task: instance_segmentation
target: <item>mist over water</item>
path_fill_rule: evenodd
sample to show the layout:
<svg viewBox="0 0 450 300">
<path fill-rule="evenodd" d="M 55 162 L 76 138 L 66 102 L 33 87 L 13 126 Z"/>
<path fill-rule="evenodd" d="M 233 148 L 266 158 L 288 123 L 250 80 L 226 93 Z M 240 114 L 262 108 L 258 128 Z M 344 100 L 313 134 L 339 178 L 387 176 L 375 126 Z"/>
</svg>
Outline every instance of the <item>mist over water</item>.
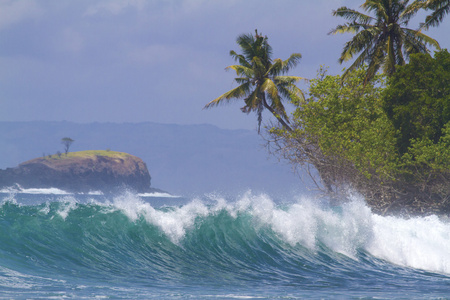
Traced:
<svg viewBox="0 0 450 300">
<path fill-rule="evenodd" d="M 1 194 L 0 219 L 0 297 L 49 297 L 90 298 L 99 296 L 125 298 L 230 298 L 253 297 L 318 298 L 335 296 L 397 298 L 420 298 L 424 294 L 435 297 L 446 297 L 450 284 L 450 221 L 434 216 L 409 218 L 380 216 L 372 213 L 361 197 L 354 196 L 338 205 L 332 205 L 327 200 L 301 196 L 290 199 L 277 199 L 268 195 L 249 192 L 232 199 L 216 195 L 205 195 L 195 198 L 146 196 L 124 193 L 116 196 L 55 194 Z"/>
</svg>

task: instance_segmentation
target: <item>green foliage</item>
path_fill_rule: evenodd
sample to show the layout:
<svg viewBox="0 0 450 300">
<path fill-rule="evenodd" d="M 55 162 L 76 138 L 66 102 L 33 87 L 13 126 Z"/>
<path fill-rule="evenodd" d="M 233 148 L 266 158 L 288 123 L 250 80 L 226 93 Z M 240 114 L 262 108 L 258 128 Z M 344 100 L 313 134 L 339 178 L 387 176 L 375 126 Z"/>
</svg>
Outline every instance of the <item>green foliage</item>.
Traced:
<svg viewBox="0 0 450 300">
<path fill-rule="evenodd" d="M 345 45 L 339 60 L 340 63 L 351 60 L 354 56 L 359 55 L 344 74 L 345 78 L 350 70 L 354 70 L 368 63 L 368 65 L 365 82 L 374 77 L 380 68 L 384 74 L 391 76 L 395 71 L 397 66 L 404 65 L 410 55 L 414 53 L 427 53 L 427 45 L 431 45 L 438 49 L 440 47 L 438 42 L 420 31 L 407 28 L 408 23 L 421 7 L 415 2 L 408 5 L 408 1 L 394 0 L 390 1 L 380 0 L 367 0 L 361 6 L 365 11 L 375 16 L 367 15 L 346 7 L 342 7 L 334 11 L 332 15 L 346 18 L 350 22 L 338 26 L 329 34 L 348 33 L 352 33 L 356 35 Z"/>
<path fill-rule="evenodd" d="M 58 160 L 91 159 L 95 159 L 98 157 L 105 157 L 122 160 L 127 158 L 131 156 L 130 154 L 124 152 L 120 152 L 108 150 L 86 150 L 84 151 L 70 152 L 63 156 L 59 150 L 56 155 L 44 155 L 42 158 L 46 160 L 51 160 L 53 161 Z"/>
<path fill-rule="evenodd" d="M 71 145 L 74 141 L 74 140 L 68 137 L 65 137 L 61 139 L 61 143 L 63 144 L 65 149 L 64 148 L 65 152 L 66 156 L 67 156 L 69 149 Z"/>
<path fill-rule="evenodd" d="M 349 162 L 368 179 L 375 175 L 382 180 L 397 180 L 418 181 L 440 172 L 448 173 L 450 169 L 450 54 L 446 51 L 437 52 L 435 58 L 422 54 L 413 55 L 410 64 L 400 68 L 388 82 L 388 86 L 384 86 L 383 78 L 379 76 L 364 86 L 365 68 L 349 72 L 347 77 L 343 79 L 338 75 L 334 76 L 326 75 L 322 68 L 319 72 L 318 78 L 311 81 L 309 97 L 305 103 L 299 103 L 294 115 L 296 126 L 296 134 L 316 141 L 323 154 L 343 163 Z"/>
<path fill-rule="evenodd" d="M 378 76 L 365 84 L 366 68 L 348 71 L 346 77 L 327 75 L 323 68 L 319 71 L 317 78 L 310 81 L 309 96 L 305 101 L 294 102 L 296 108 L 291 119 L 291 123 L 294 130 L 290 132 L 281 128 L 272 128 L 269 132 L 275 152 L 295 165 L 313 165 L 320 175 L 324 188 L 330 192 L 338 192 L 342 187 L 351 186 L 364 195 L 369 204 L 380 212 L 385 212 L 394 207 L 401 208 L 407 206 L 412 210 L 422 212 L 424 207 L 430 210 L 443 211 L 450 211 L 450 207 L 447 203 L 450 198 L 450 123 L 449 112 L 450 100 L 448 93 L 450 86 L 449 78 L 450 66 L 449 54 L 445 51 L 437 53 L 434 60 L 426 55 L 412 56 L 411 64 L 401 68 L 386 84 L 384 77 Z"/>
<path fill-rule="evenodd" d="M 384 109 L 398 131 L 398 147 L 401 154 L 406 153 L 414 139 L 418 144 L 423 139 L 428 139 L 434 144 L 438 142 L 443 134 L 442 130 L 445 124 L 450 121 L 450 54 L 445 50 L 436 53 L 434 58 L 425 54 L 418 54 L 412 55 L 409 64 L 398 68 L 396 73 L 390 79 L 384 95 Z"/>
<path fill-rule="evenodd" d="M 82 151 L 72 152 L 68 154 L 67 158 L 86 158 L 99 156 L 103 156 L 113 158 L 119 158 L 117 159 L 125 158 L 130 156 L 131 155 L 127 153 L 108 150 L 85 150 L 87 151 Z"/>
<path fill-rule="evenodd" d="M 341 76 L 326 75 L 323 69 L 320 69 L 318 78 L 311 81 L 308 101 L 304 104 L 300 104 L 294 114 L 294 118 L 297 123 L 297 134 L 308 136 L 312 139 L 316 139 L 320 148 L 325 155 L 343 160 L 352 162 L 359 171 L 369 178 L 375 173 L 384 177 L 390 177 L 396 163 L 395 132 L 382 108 L 381 94 L 383 82 L 380 76 L 365 86 L 362 83 L 365 77 L 365 69 L 360 69 L 349 73 L 343 81 Z"/>
<path fill-rule="evenodd" d="M 407 153 L 402 157 L 406 166 L 415 171 L 419 169 L 425 172 L 426 175 L 433 172 L 449 172 L 450 168 L 450 122 L 448 122 L 442 130 L 442 134 L 438 142 L 435 143 L 426 137 L 422 139 L 413 139 Z"/>
<path fill-rule="evenodd" d="M 255 30 L 255 35 L 249 34 L 240 35 L 237 39 L 237 43 L 242 50 L 242 54 L 239 54 L 234 51 L 230 51 L 230 55 L 240 64 L 232 65 L 226 68 L 228 70 L 234 70 L 238 77 L 234 79 L 239 86 L 225 93 L 207 104 L 205 108 L 213 107 L 228 102 L 232 99 L 243 99 L 245 105 L 240 109 L 245 113 L 256 112 L 258 120 L 258 133 L 262 120 L 262 113 L 265 108 L 270 111 L 284 127 L 289 128 L 288 120 L 282 100 L 293 100 L 297 101 L 303 98 L 303 92 L 294 84 L 304 78 L 293 76 L 289 76 L 285 75 L 289 70 L 297 65 L 302 55 L 294 52 L 287 60 L 276 59 L 272 59 L 272 48 L 268 42 L 268 38 L 262 36 Z"/>
</svg>

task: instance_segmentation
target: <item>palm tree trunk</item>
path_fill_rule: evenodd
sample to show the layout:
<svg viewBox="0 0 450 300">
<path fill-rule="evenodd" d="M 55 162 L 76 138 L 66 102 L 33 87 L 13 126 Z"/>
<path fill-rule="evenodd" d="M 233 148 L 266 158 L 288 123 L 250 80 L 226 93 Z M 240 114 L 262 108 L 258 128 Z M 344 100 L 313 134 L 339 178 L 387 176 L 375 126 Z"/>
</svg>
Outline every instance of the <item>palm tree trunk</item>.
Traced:
<svg viewBox="0 0 450 300">
<path fill-rule="evenodd" d="M 269 106 L 267 102 L 266 103 L 265 95 L 262 96 L 262 101 L 265 108 L 269 110 L 277 119 L 283 127 L 287 130 L 291 132 L 293 131 L 292 129 L 282 117 L 278 114 L 276 112 L 273 108 Z"/>
</svg>

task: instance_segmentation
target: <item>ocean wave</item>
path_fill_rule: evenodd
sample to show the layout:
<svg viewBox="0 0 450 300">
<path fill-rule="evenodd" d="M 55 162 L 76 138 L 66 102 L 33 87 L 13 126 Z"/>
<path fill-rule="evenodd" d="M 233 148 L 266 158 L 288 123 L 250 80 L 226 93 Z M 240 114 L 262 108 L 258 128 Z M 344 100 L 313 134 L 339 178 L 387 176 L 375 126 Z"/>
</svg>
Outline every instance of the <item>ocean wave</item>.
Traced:
<svg viewBox="0 0 450 300">
<path fill-rule="evenodd" d="M 354 268 L 373 269 L 375 265 L 389 265 L 450 275 L 450 223 L 435 216 L 407 218 L 374 215 L 361 198 L 354 196 L 339 205 L 304 197 L 293 199 L 288 203 L 276 202 L 266 194 L 254 194 L 249 192 L 231 201 L 219 196 L 201 197 L 176 206 L 154 207 L 139 196 L 131 193 L 125 193 L 109 199 L 105 202 L 92 201 L 80 203 L 75 195 L 63 195 L 58 201 L 22 206 L 14 202 L 13 198 L 5 199 L 0 207 L 0 230 L 5 233 L 0 238 L 0 263 L 6 258 L 16 261 L 51 262 L 45 267 L 50 268 L 70 262 L 71 268 L 78 269 L 80 273 L 86 268 L 108 269 L 137 268 L 137 273 L 154 278 L 168 278 L 195 273 L 199 264 L 205 266 L 204 275 L 244 279 L 249 276 L 266 276 L 270 274 L 276 278 L 308 277 L 315 273 L 310 267 L 335 274 L 336 278 Z M 234 274 L 237 267 L 241 271 Z M 305 276 L 306 271 L 313 273 Z"/>
</svg>

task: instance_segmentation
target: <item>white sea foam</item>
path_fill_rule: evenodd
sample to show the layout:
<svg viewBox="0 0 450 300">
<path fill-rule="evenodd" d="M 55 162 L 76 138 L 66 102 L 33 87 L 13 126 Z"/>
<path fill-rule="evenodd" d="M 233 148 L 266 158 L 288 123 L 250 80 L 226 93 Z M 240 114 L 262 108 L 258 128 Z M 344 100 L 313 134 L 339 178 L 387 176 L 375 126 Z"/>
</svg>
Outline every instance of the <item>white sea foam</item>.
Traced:
<svg viewBox="0 0 450 300">
<path fill-rule="evenodd" d="M 390 217 L 384 217 L 373 215 L 373 237 L 366 248 L 371 254 L 375 256 L 399 265 L 443 273 L 450 274 L 450 224 L 445 222 L 434 216 L 405 219 Z"/>
<path fill-rule="evenodd" d="M 29 289 L 33 288 L 33 285 L 27 282 L 27 280 L 26 280 L 28 276 L 13 270 L 4 267 L 0 267 L 0 287 L 12 288 L 23 289 Z"/>
<path fill-rule="evenodd" d="M 22 188 L 19 186 L 13 186 L 15 187 L 11 187 L 5 188 L 0 190 L 0 193 L 4 193 L 15 194 L 13 193 L 22 194 L 45 194 L 64 195 L 69 195 L 70 193 L 66 191 L 56 188 L 31 188 L 25 189 L 27 188 Z"/>
<path fill-rule="evenodd" d="M 450 274 L 450 223 L 435 216 L 410 218 L 406 219 L 398 217 L 385 217 L 373 214 L 361 198 L 355 197 L 341 206 L 339 210 L 334 210 L 329 207 L 324 207 L 311 200 L 303 199 L 285 209 L 279 209 L 267 195 L 246 195 L 238 205 L 242 209 L 246 209 L 261 222 L 267 225 L 285 241 L 293 245 L 298 243 L 311 249 L 315 250 L 319 242 L 336 252 L 352 257 L 356 257 L 358 249 L 365 250 L 375 257 L 382 259 L 401 266 L 414 268 L 441 273 Z"/>
<path fill-rule="evenodd" d="M 57 212 L 57 214 L 64 220 L 65 220 L 71 211 L 77 207 L 77 201 L 75 197 L 71 196 L 67 196 L 62 198 L 61 198 L 59 202 L 62 204 Z"/>
<path fill-rule="evenodd" d="M 2 205 L 6 203 L 9 203 L 18 204 L 17 202 L 15 193 L 6 193 L 8 194 L 4 197 L 2 197 Z"/>
<path fill-rule="evenodd" d="M 3 287 L 10 290 L 11 289 L 25 290 L 40 289 L 45 285 L 56 282 L 64 284 L 67 282 L 64 280 L 51 278 L 38 276 L 27 274 L 1 266 L 0 267 L 0 291 L 2 286 Z"/>
<path fill-rule="evenodd" d="M 300 245 L 318 252 L 318 246 L 323 245 L 333 251 L 356 259 L 359 250 L 366 251 L 375 257 L 402 266 L 450 274 L 450 223 L 435 216 L 405 219 L 398 217 L 385 217 L 373 214 L 362 199 L 356 196 L 338 207 L 334 207 L 306 198 L 298 199 L 295 203 L 279 206 L 268 195 L 262 194 L 255 195 L 249 192 L 243 195 L 238 201 L 230 202 L 218 196 L 209 197 L 216 204 L 208 205 L 197 199 L 185 205 L 162 210 L 153 208 L 149 203 L 143 201 L 139 196 L 128 193 L 114 199 L 113 206 L 121 210 L 133 221 L 143 218 L 149 223 L 158 227 L 175 243 L 179 243 L 184 237 L 187 231 L 193 229 L 196 218 L 212 215 L 224 210 L 235 218 L 241 213 L 251 214 L 256 229 L 269 228 L 283 241 L 293 246 Z"/>
<path fill-rule="evenodd" d="M 158 192 L 155 192 L 151 193 L 139 193 L 138 196 L 141 197 L 152 197 L 169 198 L 180 198 L 180 196 L 174 195 L 169 194 L 169 193 Z"/>
<path fill-rule="evenodd" d="M 190 228 L 194 225 L 195 219 L 199 216 L 206 216 L 209 212 L 207 207 L 199 201 L 194 201 L 181 207 L 166 211 L 156 210 L 150 204 L 143 201 L 137 196 L 126 192 L 125 194 L 114 199 L 114 206 L 124 212 L 131 220 L 135 221 L 141 217 L 144 217 L 147 222 L 158 227 L 170 238 L 172 242 L 177 243 L 185 236 L 186 230 Z"/>
<path fill-rule="evenodd" d="M 104 195 L 104 193 L 100 191 L 91 191 L 86 194 L 90 195 Z"/>
<path fill-rule="evenodd" d="M 49 215 L 48 214 L 50 211 L 50 203 L 48 202 L 46 202 L 44 207 L 40 210 L 41 213 L 45 215 Z"/>
<path fill-rule="evenodd" d="M 342 212 L 338 212 L 326 207 L 315 201 L 307 198 L 302 198 L 285 208 L 278 207 L 268 195 L 254 195 L 247 193 L 235 204 L 235 209 L 239 211 L 247 211 L 255 217 L 259 226 L 263 225 L 268 226 L 283 240 L 292 245 L 300 244 L 310 249 L 315 251 L 319 242 L 336 252 L 353 257 L 356 255 L 357 249 L 365 245 L 370 237 L 372 224 L 370 210 L 361 199 L 354 199 L 343 207 Z"/>
</svg>

